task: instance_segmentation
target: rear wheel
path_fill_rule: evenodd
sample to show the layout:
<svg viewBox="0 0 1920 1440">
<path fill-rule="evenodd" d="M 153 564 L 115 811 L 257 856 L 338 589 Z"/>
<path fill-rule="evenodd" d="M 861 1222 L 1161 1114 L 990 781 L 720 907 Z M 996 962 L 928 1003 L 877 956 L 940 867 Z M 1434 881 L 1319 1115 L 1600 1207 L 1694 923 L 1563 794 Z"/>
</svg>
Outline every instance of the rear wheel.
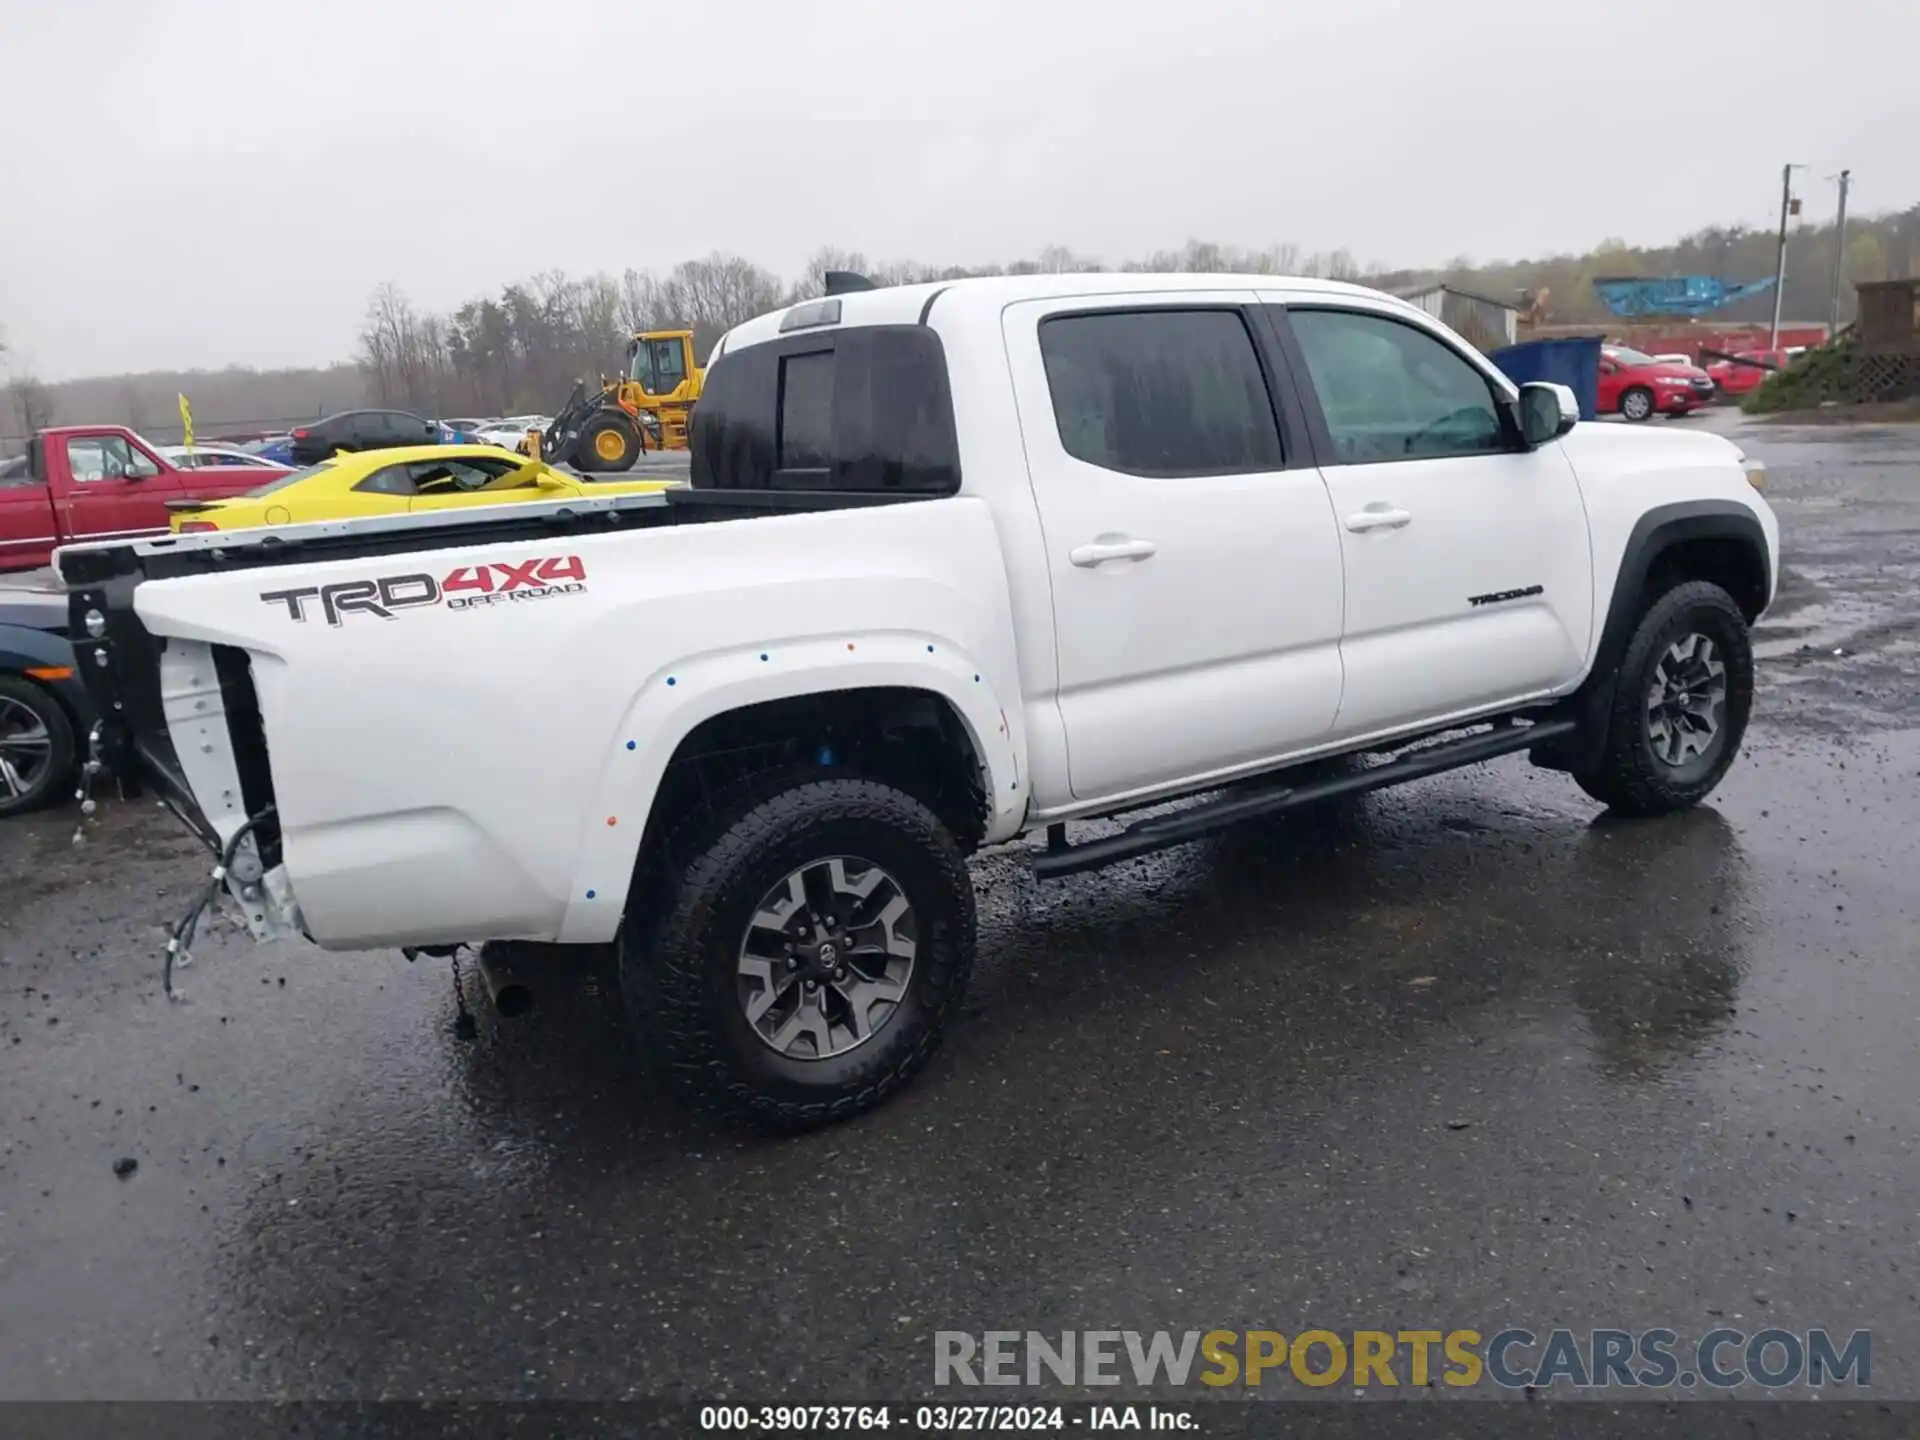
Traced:
<svg viewBox="0 0 1920 1440">
<path fill-rule="evenodd" d="M 0 676 L 0 817 L 22 814 L 54 802 L 71 779 L 76 761 L 73 731 L 63 707 L 50 692 L 23 677 Z"/>
<path fill-rule="evenodd" d="M 644 910 L 623 932 L 619 968 L 631 1022 L 649 1061 L 683 1099 L 711 1114 L 783 1130 L 812 1128 L 871 1109 L 909 1082 L 930 1057 L 965 990 L 974 950 L 974 901 L 962 852 L 940 821 L 919 802 L 887 785 L 864 780 L 795 778 L 694 823 L 664 846 L 667 857 L 641 893 Z"/>
<path fill-rule="evenodd" d="M 1717 585 L 1696 581 L 1678 585 L 1654 601 L 1631 637 L 1620 666 L 1604 749 L 1599 765 L 1574 777 L 1586 794 L 1625 814 L 1652 815 L 1686 808 L 1715 789 L 1737 755 L 1752 704 L 1753 660 L 1747 622 L 1730 595 Z"/>
<path fill-rule="evenodd" d="M 631 469 L 637 460 L 642 444 L 638 428 L 623 411 L 605 410 L 591 418 L 581 430 L 575 446 L 576 467 L 583 472 L 621 472 Z"/>
<path fill-rule="evenodd" d="M 1645 421 L 1653 415 L 1656 407 L 1652 391 L 1644 386 L 1634 386 L 1623 392 L 1620 402 L 1620 412 L 1627 420 L 1636 422 Z"/>
</svg>

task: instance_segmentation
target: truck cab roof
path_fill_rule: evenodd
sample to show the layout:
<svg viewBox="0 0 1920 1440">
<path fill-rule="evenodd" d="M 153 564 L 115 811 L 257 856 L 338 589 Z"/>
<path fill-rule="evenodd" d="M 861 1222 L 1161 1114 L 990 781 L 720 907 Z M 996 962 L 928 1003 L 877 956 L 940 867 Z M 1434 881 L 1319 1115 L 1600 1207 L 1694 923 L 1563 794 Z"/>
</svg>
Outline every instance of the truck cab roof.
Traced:
<svg viewBox="0 0 1920 1440">
<path fill-rule="evenodd" d="M 1077 296 L 1100 297 L 1129 294 L 1156 295 L 1182 291 L 1216 290 L 1308 292 L 1334 298 L 1365 298 L 1376 305 L 1386 298 L 1379 292 L 1341 281 L 1269 274 L 1072 272 L 1035 275 L 975 277 L 851 292 L 799 302 L 748 321 L 726 333 L 714 352 L 715 363 L 729 352 L 806 329 L 819 328 L 927 323 L 937 304 L 942 315 L 956 309 L 993 312 L 1015 303 Z"/>
</svg>

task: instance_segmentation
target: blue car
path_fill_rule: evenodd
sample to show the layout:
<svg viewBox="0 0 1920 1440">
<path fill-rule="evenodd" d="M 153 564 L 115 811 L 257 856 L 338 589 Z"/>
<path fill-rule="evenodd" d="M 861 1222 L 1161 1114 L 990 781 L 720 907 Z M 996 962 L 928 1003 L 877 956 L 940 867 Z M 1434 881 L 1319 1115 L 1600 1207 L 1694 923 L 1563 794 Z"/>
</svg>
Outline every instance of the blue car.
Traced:
<svg viewBox="0 0 1920 1440">
<path fill-rule="evenodd" d="M 296 469 L 292 456 L 292 436 L 273 436 L 266 440 L 249 443 L 240 447 L 266 461 Z"/>
<path fill-rule="evenodd" d="M 52 804 L 71 792 L 94 713 L 83 683 L 78 677 L 76 657 L 67 637 L 68 600 L 62 592 L 0 588 L 0 819 Z"/>
</svg>

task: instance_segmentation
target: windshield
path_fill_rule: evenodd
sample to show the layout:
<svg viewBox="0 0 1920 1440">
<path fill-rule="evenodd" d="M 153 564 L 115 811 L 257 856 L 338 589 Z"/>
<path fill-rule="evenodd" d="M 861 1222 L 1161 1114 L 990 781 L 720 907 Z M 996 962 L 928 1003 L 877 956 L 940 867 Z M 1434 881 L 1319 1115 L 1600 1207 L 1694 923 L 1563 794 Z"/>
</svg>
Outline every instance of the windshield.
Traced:
<svg viewBox="0 0 1920 1440">
<path fill-rule="evenodd" d="M 1652 357 L 1636 350 L 1616 347 L 1608 351 L 1609 357 L 1624 365 L 1633 366 L 1649 365 L 1659 363 Z"/>
<path fill-rule="evenodd" d="M 331 467 L 336 462 L 329 460 L 306 468 L 293 471 L 244 493 L 250 498 L 256 498 L 268 495 L 323 472 Z"/>
</svg>

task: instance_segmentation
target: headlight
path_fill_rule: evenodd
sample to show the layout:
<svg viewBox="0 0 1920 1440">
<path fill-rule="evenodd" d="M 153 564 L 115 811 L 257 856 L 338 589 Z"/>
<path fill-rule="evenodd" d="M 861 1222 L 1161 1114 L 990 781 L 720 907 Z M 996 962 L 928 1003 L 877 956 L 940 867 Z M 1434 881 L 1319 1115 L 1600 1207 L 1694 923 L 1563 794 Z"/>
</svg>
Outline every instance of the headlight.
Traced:
<svg viewBox="0 0 1920 1440">
<path fill-rule="evenodd" d="M 96 609 L 88 609 L 83 618 L 83 623 L 88 635 L 92 638 L 98 639 L 104 636 L 107 626 L 106 619 L 102 613 Z"/>
</svg>

